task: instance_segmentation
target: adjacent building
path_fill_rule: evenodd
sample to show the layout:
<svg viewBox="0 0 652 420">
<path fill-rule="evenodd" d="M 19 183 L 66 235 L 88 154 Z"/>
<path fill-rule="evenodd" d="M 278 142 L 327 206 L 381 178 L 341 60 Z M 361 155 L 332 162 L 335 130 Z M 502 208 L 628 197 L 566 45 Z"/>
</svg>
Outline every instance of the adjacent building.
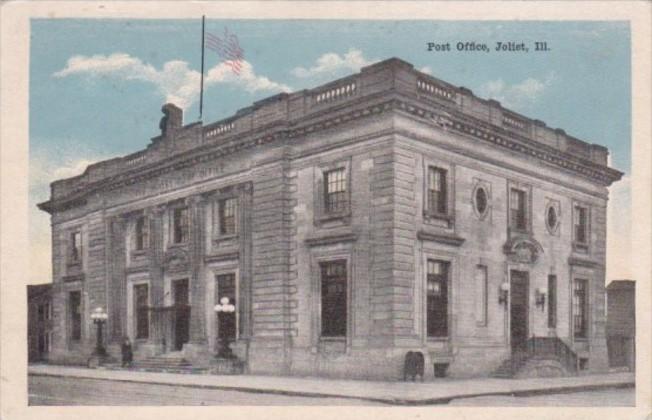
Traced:
<svg viewBox="0 0 652 420">
<path fill-rule="evenodd" d="M 197 365 L 208 364 L 219 348 L 218 337 L 229 336 L 234 353 L 245 363 L 247 372 L 373 378 L 400 378 L 405 353 L 410 350 L 424 352 L 427 376 L 433 377 L 434 367 L 451 376 L 487 375 L 516 355 L 526 354 L 545 337 L 546 348 L 562 349 L 576 367 L 594 372 L 608 368 L 605 332 L 605 268 L 607 187 L 623 175 L 608 166 L 608 151 L 502 107 L 497 101 L 478 98 L 472 92 L 419 72 L 400 59 L 391 59 L 363 68 L 361 72 L 312 89 L 268 97 L 219 122 L 183 124 L 182 110 L 171 104 L 165 105 L 160 134 L 143 151 L 90 165 L 82 175 L 52 183 L 50 199 L 38 206 L 52 215 L 53 271 L 53 334 L 50 359 L 83 362 L 93 349 L 95 334 L 89 313 L 99 306 L 108 312 L 108 351 L 119 355 L 119 342 L 127 335 L 135 344 L 135 359 L 177 351 Z M 233 312 L 215 312 L 223 298 L 236 307 Z"/>
<path fill-rule="evenodd" d="M 28 336 L 28 361 L 31 362 L 47 361 L 51 347 L 52 335 L 52 315 L 53 311 L 51 303 L 51 296 L 52 284 L 40 284 L 27 286 L 28 312 L 27 324 Z"/>
<path fill-rule="evenodd" d="M 635 371 L 635 332 L 636 328 L 635 321 L 636 316 L 635 293 L 635 281 L 631 280 L 612 280 L 607 287 L 607 329 L 608 351 L 610 367 L 615 368 L 626 368 L 632 371 Z"/>
</svg>

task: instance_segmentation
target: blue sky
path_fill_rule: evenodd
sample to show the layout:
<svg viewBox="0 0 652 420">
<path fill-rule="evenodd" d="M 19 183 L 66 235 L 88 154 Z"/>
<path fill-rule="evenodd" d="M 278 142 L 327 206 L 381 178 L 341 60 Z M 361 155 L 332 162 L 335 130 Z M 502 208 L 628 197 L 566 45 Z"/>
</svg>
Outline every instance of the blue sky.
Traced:
<svg viewBox="0 0 652 420">
<path fill-rule="evenodd" d="M 630 170 L 631 121 L 630 68 L 630 34 L 627 22 L 520 22 L 289 20 L 208 20 L 206 30 L 221 37 L 226 29 L 237 36 L 246 60 L 240 76 L 228 71 L 218 54 L 207 50 L 204 122 L 211 122 L 233 114 L 236 110 L 280 91 L 308 88 L 358 71 L 360 66 L 394 56 L 403 59 L 441 79 L 473 90 L 478 96 L 495 98 L 508 108 L 560 128 L 581 139 L 610 148 L 613 166 L 629 174 Z M 143 149 L 158 132 L 161 105 L 170 99 L 185 108 L 185 123 L 198 119 L 198 79 L 200 64 L 201 20 L 36 19 L 31 21 L 30 82 L 30 234 L 32 242 L 32 261 L 36 261 L 30 282 L 49 281 L 49 231 L 47 214 L 34 210 L 37 202 L 47 199 L 49 181 L 81 173 L 88 163 Z M 475 42 L 487 43 L 492 49 L 496 41 L 546 41 L 551 51 L 543 53 L 426 52 L 426 42 L 444 43 Z M 629 200 L 629 191 L 614 192 Z"/>
</svg>

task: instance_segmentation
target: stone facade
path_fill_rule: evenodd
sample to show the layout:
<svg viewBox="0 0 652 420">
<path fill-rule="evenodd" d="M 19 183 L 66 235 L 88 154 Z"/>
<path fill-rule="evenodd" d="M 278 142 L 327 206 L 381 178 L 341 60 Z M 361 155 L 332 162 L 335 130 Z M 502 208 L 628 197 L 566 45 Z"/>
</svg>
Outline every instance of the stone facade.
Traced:
<svg viewBox="0 0 652 420">
<path fill-rule="evenodd" d="M 371 378 L 402 378 L 403 357 L 408 350 L 423 351 L 429 376 L 435 363 L 446 365 L 451 376 L 487 375 L 514 351 L 514 342 L 533 336 L 558 336 L 584 360 L 583 367 L 596 372 L 606 368 L 604 281 L 607 187 L 623 175 L 607 166 L 608 151 L 505 109 L 496 101 L 477 98 L 469 91 L 418 72 L 408 63 L 392 59 L 364 68 L 356 74 L 310 90 L 269 97 L 217 123 L 182 125 L 181 109 L 166 104 L 161 134 L 144 151 L 91 165 L 81 176 L 52 183 L 51 199 L 39 206 L 52 215 L 55 337 L 51 357 L 56 360 L 83 360 L 93 349 L 94 332 L 88 313 L 98 305 L 109 311 L 107 346 L 114 353 L 124 335 L 135 341 L 135 358 L 181 349 L 194 364 L 206 364 L 217 350 L 218 318 L 214 310 L 230 278 L 234 279 L 235 323 L 233 350 L 246 364 L 248 372 Z M 506 290 L 515 272 L 526 280 L 519 307 Z M 81 327 L 72 325 L 70 301 L 80 291 Z M 332 284 L 326 278 L 334 263 L 343 268 Z M 187 294 L 186 313 L 177 304 Z M 71 339 L 71 328 L 80 328 L 78 339 Z M 188 325 L 187 338 L 178 327 Z"/>
</svg>

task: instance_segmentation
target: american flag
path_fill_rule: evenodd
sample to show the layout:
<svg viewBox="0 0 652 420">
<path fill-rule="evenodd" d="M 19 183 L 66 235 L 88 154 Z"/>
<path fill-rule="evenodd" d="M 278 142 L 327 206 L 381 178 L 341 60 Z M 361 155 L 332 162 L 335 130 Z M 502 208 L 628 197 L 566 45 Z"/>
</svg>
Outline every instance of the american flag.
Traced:
<svg viewBox="0 0 652 420">
<path fill-rule="evenodd" d="M 244 59 L 244 52 L 239 43 L 237 35 L 230 33 L 228 29 L 225 26 L 224 34 L 222 38 L 206 31 L 205 38 L 205 47 L 216 52 L 225 62 L 235 74 L 239 75 L 242 69 L 242 63 Z"/>
</svg>

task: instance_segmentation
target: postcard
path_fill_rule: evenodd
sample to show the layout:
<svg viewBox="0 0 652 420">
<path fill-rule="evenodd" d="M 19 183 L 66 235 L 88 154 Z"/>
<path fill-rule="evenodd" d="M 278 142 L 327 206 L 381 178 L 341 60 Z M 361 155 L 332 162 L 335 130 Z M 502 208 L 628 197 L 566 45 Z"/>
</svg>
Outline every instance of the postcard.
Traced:
<svg viewBox="0 0 652 420">
<path fill-rule="evenodd" d="M 650 4 L 642 2 L 476 2 L 63 2 L 2 5 L 2 418 L 79 418 L 124 415 L 140 418 L 336 416 L 398 418 L 505 418 L 650 418 L 650 386 Z"/>
</svg>

